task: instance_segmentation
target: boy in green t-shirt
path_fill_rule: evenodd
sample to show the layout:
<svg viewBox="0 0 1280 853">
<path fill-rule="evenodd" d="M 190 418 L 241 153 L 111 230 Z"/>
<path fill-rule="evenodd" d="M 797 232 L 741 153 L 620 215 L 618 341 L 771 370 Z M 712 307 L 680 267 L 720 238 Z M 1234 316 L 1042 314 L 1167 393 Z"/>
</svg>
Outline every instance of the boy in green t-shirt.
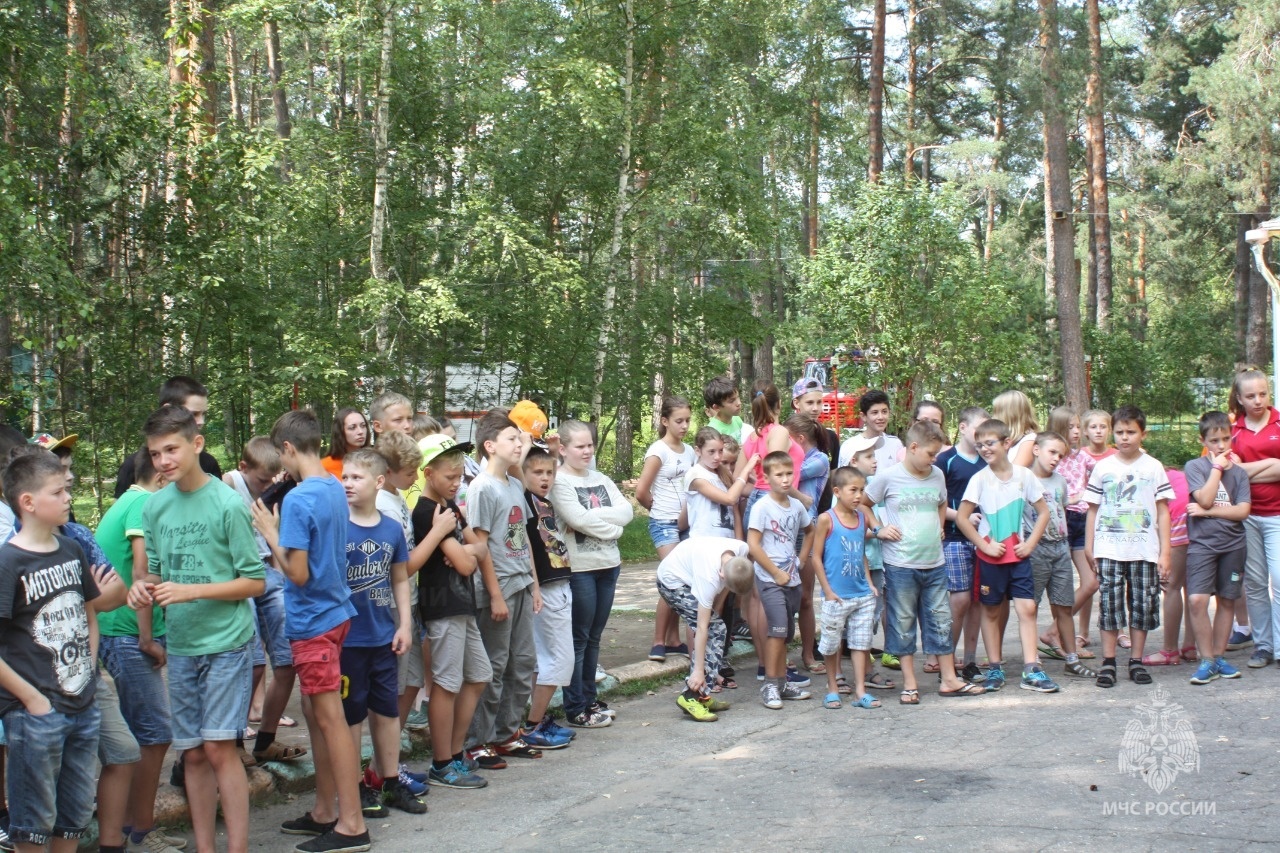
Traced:
<svg viewBox="0 0 1280 853">
<path fill-rule="evenodd" d="M 725 377 L 716 377 L 708 382 L 704 389 L 704 401 L 708 418 L 708 424 L 722 434 L 732 437 L 741 444 L 753 431 L 750 427 L 745 425 L 740 416 L 742 405 L 739 393 L 733 382 Z"/>
<path fill-rule="evenodd" d="M 136 611 L 158 604 L 166 609 L 170 698 L 175 749 L 185 750 L 187 791 L 198 850 L 214 850 L 219 795 L 230 853 L 248 852 L 248 783 L 234 740 L 243 728 L 252 691 L 253 623 L 247 599 L 262 594 L 266 586 L 248 510 L 233 489 L 200 469 L 199 456 L 205 442 L 190 411 L 170 406 L 153 412 L 144 427 L 150 459 L 170 484 L 148 499 L 142 515 L 149 574 L 134 580 L 128 602 Z"/>
</svg>

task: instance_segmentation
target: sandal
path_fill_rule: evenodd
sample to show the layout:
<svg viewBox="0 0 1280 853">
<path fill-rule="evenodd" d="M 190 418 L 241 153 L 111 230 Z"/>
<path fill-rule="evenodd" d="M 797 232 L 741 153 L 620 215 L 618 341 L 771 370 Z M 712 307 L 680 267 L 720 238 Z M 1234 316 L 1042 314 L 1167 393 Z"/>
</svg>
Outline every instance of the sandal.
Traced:
<svg viewBox="0 0 1280 853">
<path fill-rule="evenodd" d="M 1038 646 L 1038 650 L 1041 656 L 1056 660 L 1065 660 L 1066 652 L 1059 646 L 1046 644 L 1041 642 Z"/>
<path fill-rule="evenodd" d="M 279 762 L 292 761 L 306 755 L 309 751 L 304 747 L 289 745 L 274 740 L 266 749 L 253 751 L 253 758 L 259 763 L 275 761 Z"/>
<path fill-rule="evenodd" d="M 837 691 L 838 693 L 844 695 L 849 695 L 853 693 L 853 689 L 848 682 L 844 675 L 840 675 L 836 677 Z"/>
<path fill-rule="evenodd" d="M 1145 666 L 1156 666 L 1179 665 L 1181 662 L 1180 652 L 1176 651 L 1161 649 L 1157 651 L 1146 655 L 1141 658 L 1141 664 Z"/>
<path fill-rule="evenodd" d="M 911 689 L 907 690 L 902 690 L 900 697 L 900 704 L 905 705 L 919 705 L 919 691 L 916 689 Z"/>
<path fill-rule="evenodd" d="M 940 664 L 932 664 L 926 663 L 923 668 L 923 672 L 929 674 L 936 673 L 940 673 Z"/>
<path fill-rule="evenodd" d="M 1129 668 L 1129 680 L 1137 684 L 1147 685 L 1152 683 L 1152 678 L 1145 668 L 1141 663 L 1130 661 Z"/>
<path fill-rule="evenodd" d="M 1181 648 L 1179 653 L 1182 660 L 1189 662 L 1197 662 L 1199 659 L 1197 649 L 1195 645 L 1189 645 Z"/>
<path fill-rule="evenodd" d="M 948 691 L 939 689 L 938 695 L 947 698 L 963 696 L 973 696 L 985 694 L 985 688 L 969 682 L 964 682 L 961 687 L 955 690 Z"/>
<path fill-rule="evenodd" d="M 721 686 L 725 689 L 737 689 L 738 685 L 735 679 L 731 676 L 723 676 L 722 682 Z"/>
<path fill-rule="evenodd" d="M 825 664 L 823 662 L 813 661 L 804 664 L 805 669 L 812 674 L 825 674 L 826 672 Z"/>
<path fill-rule="evenodd" d="M 1130 637 L 1125 633 L 1120 633 L 1118 636 L 1117 641 L 1120 648 L 1126 649 L 1130 649 L 1132 645 Z"/>
<path fill-rule="evenodd" d="M 873 709 L 881 707 L 880 701 L 869 694 L 864 694 L 861 698 L 851 703 L 850 707 L 866 709 Z"/>
<path fill-rule="evenodd" d="M 1102 688 L 1111 688 L 1115 686 L 1116 682 L 1116 666 L 1112 664 L 1105 664 L 1098 669 L 1095 682 L 1097 687 Z"/>
<path fill-rule="evenodd" d="M 885 677 L 879 672 L 872 672 L 864 678 L 864 687 L 874 689 L 892 689 L 896 688 L 896 683 Z"/>
<path fill-rule="evenodd" d="M 823 708 L 834 710 L 840 710 L 843 706 L 842 701 L 837 693 L 827 693 L 823 702 Z"/>
<path fill-rule="evenodd" d="M 1077 648 L 1079 649 L 1087 647 L 1091 645 L 1091 641 L 1083 635 L 1077 634 L 1075 638 Z"/>
</svg>

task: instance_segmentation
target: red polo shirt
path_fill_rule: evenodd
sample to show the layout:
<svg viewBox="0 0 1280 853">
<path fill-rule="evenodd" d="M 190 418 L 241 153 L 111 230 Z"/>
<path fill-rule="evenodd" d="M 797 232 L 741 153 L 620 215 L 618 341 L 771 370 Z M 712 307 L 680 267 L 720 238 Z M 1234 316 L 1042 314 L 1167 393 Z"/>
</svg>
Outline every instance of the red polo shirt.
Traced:
<svg viewBox="0 0 1280 853">
<path fill-rule="evenodd" d="M 1269 459 L 1280 458 L 1280 411 L 1271 407 L 1267 423 L 1256 432 L 1248 428 L 1244 417 L 1238 417 L 1232 429 L 1232 447 L 1243 462 L 1253 462 Z M 1252 502 L 1252 514 L 1259 516 L 1280 516 L 1280 482 L 1250 483 Z"/>
</svg>

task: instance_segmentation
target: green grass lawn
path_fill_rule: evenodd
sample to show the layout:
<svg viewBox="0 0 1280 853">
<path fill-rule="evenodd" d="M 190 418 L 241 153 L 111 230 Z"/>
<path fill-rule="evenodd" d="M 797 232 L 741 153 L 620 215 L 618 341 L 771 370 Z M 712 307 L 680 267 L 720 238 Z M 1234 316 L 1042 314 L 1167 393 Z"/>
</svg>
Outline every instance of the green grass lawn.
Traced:
<svg viewBox="0 0 1280 853">
<path fill-rule="evenodd" d="M 637 513 L 631 522 L 627 524 L 619 543 L 621 558 L 623 562 L 651 561 L 658 558 L 648 532 L 648 516 Z"/>
</svg>

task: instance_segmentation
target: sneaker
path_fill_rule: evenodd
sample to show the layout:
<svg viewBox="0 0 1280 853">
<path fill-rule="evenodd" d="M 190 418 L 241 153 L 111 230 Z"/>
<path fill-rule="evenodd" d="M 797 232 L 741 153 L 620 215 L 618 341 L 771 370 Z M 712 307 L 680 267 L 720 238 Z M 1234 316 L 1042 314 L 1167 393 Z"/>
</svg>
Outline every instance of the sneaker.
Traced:
<svg viewBox="0 0 1280 853">
<path fill-rule="evenodd" d="M 676 699 L 676 704 L 689 716 L 697 722 L 714 722 L 719 718 L 697 698 L 686 697 L 682 692 Z"/>
<path fill-rule="evenodd" d="M 750 629 L 746 622 L 739 622 L 733 632 L 733 638 L 737 640 L 751 641 L 751 636 Z"/>
<path fill-rule="evenodd" d="M 901 670 L 901 665 L 898 657 L 887 653 L 882 653 L 881 658 L 881 665 L 887 668 L 897 670 Z"/>
<path fill-rule="evenodd" d="M 411 792 L 398 778 L 385 780 L 382 793 L 382 802 L 389 807 L 411 814 L 425 814 L 428 810 L 427 805 Z"/>
<path fill-rule="evenodd" d="M 985 678 L 985 687 L 988 692 L 992 692 L 997 691 L 1005 685 L 1005 675 L 1003 669 L 999 667 L 992 667 L 987 670 Z"/>
<path fill-rule="evenodd" d="M 464 752 L 465 755 L 474 761 L 477 769 L 490 770 L 506 769 L 508 765 L 504 758 L 498 755 L 490 745 L 485 744 Z"/>
<path fill-rule="evenodd" d="M 402 783 L 407 779 L 425 785 L 427 781 L 427 773 L 413 771 L 405 764 L 400 764 L 398 769 Z"/>
<path fill-rule="evenodd" d="M 399 784 L 407 788 L 412 796 L 417 797 L 423 796 L 427 794 L 428 790 L 426 779 L 426 774 L 413 772 L 409 770 L 408 766 L 401 764 L 397 776 Z"/>
<path fill-rule="evenodd" d="M 767 681 L 762 685 L 761 692 L 761 699 L 765 707 L 774 710 L 782 708 L 782 698 L 778 687 L 776 683 L 772 681 Z"/>
<path fill-rule="evenodd" d="M 428 728 L 429 722 L 425 706 L 425 704 L 415 707 L 406 717 L 406 727 L 411 730 L 423 730 Z"/>
<path fill-rule="evenodd" d="M 804 688 L 811 686 L 811 679 L 807 676 L 801 673 L 794 667 L 788 666 L 786 673 L 786 682 L 798 688 Z"/>
<path fill-rule="evenodd" d="M 353 836 L 342 835 L 335 830 L 331 830 L 325 834 L 294 847 L 297 853 L 360 853 L 371 849 L 370 835 L 367 830 L 359 835 Z"/>
<path fill-rule="evenodd" d="M 389 817 L 389 812 L 382 802 L 380 792 L 375 790 L 361 780 L 359 788 L 362 812 L 365 818 L 382 819 Z"/>
<path fill-rule="evenodd" d="M 1249 659 L 1247 665 L 1251 668 L 1262 668 L 1268 666 L 1272 661 L 1272 653 L 1268 650 L 1256 649 Z"/>
<path fill-rule="evenodd" d="M 1253 639 L 1250 633 L 1245 633 L 1238 631 L 1233 631 L 1230 635 L 1226 646 L 1227 650 L 1237 650 L 1245 648 L 1253 644 Z"/>
<path fill-rule="evenodd" d="M 570 729 L 559 725 L 551 715 L 547 714 L 543 718 L 538 727 L 555 735 L 561 737 L 566 737 L 570 740 L 576 738 L 576 733 Z"/>
<path fill-rule="evenodd" d="M 976 663 L 971 661 L 965 665 L 959 674 L 963 679 L 972 683 L 981 683 L 985 681 L 985 675 L 982 670 Z"/>
<path fill-rule="evenodd" d="M 1241 672 L 1219 655 L 1214 662 L 1214 669 L 1217 676 L 1226 679 L 1235 679 L 1241 677 Z"/>
<path fill-rule="evenodd" d="M 596 700 L 591 705 L 589 710 L 607 716 L 611 719 L 616 719 L 616 710 L 610 709 L 608 705 L 602 701 Z"/>
<path fill-rule="evenodd" d="M 571 726 L 579 728 L 600 728 L 610 726 L 613 720 L 610 716 L 600 713 L 588 709 L 576 715 L 567 717 L 567 723 Z"/>
<path fill-rule="evenodd" d="M 170 844 L 166 836 L 157 830 L 153 829 L 144 835 L 141 841 L 135 842 L 129 837 L 125 846 L 128 853 L 178 853 L 179 849 Z M 4 849 L 1 843 L 0 849 Z"/>
<path fill-rule="evenodd" d="M 14 853 L 16 847 L 4 827 L 0 827 L 0 851 L 5 851 L 5 853 Z"/>
<path fill-rule="evenodd" d="M 504 757 L 515 757 L 535 759 L 543 757 L 541 751 L 527 742 L 522 736 L 518 735 L 503 743 L 494 745 L 492 749 L 498 755 Z"/>
<path fill-rule="evenodd" d="M 666 646 L 665 651 L 667 655 L 676 655 L 685 657 L 689 657 L 689 650 L 687 644 L 683 643 L 675 646 Z"/>
<path fill-rule="evenodd" d="M 801 700 L 806 700 L 812 697 L 809 691 L 798 685 L 793 684 L 788 681 L 783 686 L 781 692 L 781 698 L 788 701 Z"/>
<path fill-rule="evenodd" d="M 1079 661 L 1066 663 L 1063 670 L 1070 675 L 1091 679 L 1096 678 L 1096 672 L 1086 665 Z"/>
<path fill-rule="evenodd" d="M 479 763 L 464 750 L 460 760 L 462 768 L 469 773 L 475 773 L 480 767 Z"/>
<path fill-rule="evenodd" d="M 661 644 L 655 644 L 651 649 L 648 655 L 648 660 L 656 662 L 662 662 L 666 660 L 666 647 Z"/>
<path fill-rule="evenodd" d="M 543 722 L 535 727 L 524 732 L 522 740 L 530 746 L 542 750 L 550 750 L 561 749 L 569 746 L 571 739 L 570 734 L 560 735 L 555 733 L 545 725 L 549 718 L 544 718 Z"/>
<path fill-rule="evenodd" d="M 428 773 L 429 784 L 438 786 L 465 789 L 476 789 L 488 786 L 486 780 L 468 771 L 467 767 L 459 761 L 451 761 L 442 769 L 437 770 L 433 764 Z"/>
<path fill-rule="evenodd" d="M 606 672 L 597 664 L 595 675 L 595 682 L 598 684 L 606 680 L 608 676 Z"/>
<path fill-rule="evenodd" d="M 1041 668 L 1037 667 L 1028 672 L 1024 672 L 1021 678 L 1020 688 L 1042 693 L 1051 693 L 1059 691 L 1059 687 Z"/>
<path fill-rule="evenodd" d="M 722 712 L 730 709 L 732 703 L 712 696 L 701 697 L 700 702 L 712 712 Z"/>
<path fill-rule="evenodd" d="M 1219 677 L 1219 674 L 1213 662 L 1208 660 L 1201 660 L 1194 674 L 1190 677 L 1189 682 L 1194 685 L 1204 685 Z M 1237 669 L 1236 674 L 1240 675 Z"/>
<path fill-rule="evenodd" d="M 285 821 L 281 825 L 281 831 L 285 834 L 297 835 L 320 836 L 334 829 L 337 823 L 337 819 L 327 822 L 319 822 L 314 819 L 310 812 L 306 812 L 302 817 Z"/>
</svg>

